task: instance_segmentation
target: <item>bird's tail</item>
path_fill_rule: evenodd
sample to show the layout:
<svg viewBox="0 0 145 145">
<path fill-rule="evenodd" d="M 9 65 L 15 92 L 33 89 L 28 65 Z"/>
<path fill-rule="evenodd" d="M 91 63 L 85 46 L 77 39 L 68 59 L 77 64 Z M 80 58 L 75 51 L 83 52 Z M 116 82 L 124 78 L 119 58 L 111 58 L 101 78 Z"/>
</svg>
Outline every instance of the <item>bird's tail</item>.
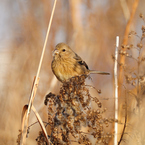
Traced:
<svg viewBox="0 0 145 145">
<path fill-rule="evenodd" d="M 93 74 L 97 74 L 106 75 L 110 75 L 110 73 L 101 71 L 91 70 L 90 69 L 90 73 Z"/>
</svg>

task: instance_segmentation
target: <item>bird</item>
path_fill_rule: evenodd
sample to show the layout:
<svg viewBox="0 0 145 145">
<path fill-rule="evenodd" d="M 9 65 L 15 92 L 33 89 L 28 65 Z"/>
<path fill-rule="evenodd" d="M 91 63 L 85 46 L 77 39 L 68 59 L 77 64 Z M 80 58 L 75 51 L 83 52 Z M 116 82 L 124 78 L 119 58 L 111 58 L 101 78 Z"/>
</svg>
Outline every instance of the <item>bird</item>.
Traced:
<svg viewBox="0 0 145 145">
<path fill-rule="evenodd" d="M 52 71 L 58 80 L 63 83 L 63 82 L 67 81 L 71 78 L 77 76 L 85 75 L 87 76 L 91 74 L 95 74 L 110 75 L 110 73 L 101 71 L 91 70 L 89 68 L 85 61 L 83 61 L 81 57 L 74 52 L 67 44 L 63 43 L 58 43 L 55 47 L 54 51 L 53 52 L 53 59 L 51 65 Z"/>
</svg>

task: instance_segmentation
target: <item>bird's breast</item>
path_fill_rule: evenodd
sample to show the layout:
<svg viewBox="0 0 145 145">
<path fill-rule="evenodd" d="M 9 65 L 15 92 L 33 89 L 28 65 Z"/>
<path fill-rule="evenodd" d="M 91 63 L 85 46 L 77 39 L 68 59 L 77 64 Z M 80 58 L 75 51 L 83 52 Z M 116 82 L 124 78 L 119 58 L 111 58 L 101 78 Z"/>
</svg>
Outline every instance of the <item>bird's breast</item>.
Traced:
<svg viewBox="0 0 145 145">
<path fill-rule="evenodd" d="M 86 73 L 86 70 L 83 68 L 82 67 L 75 59 L 67 58 L 69 59 L 54 59 L 52 62 L 52 68 L 53 72 L 60 81 L 62 82 L 66 80 L 71 78 L 72 77 L 81 75 Z"/>
</svg>

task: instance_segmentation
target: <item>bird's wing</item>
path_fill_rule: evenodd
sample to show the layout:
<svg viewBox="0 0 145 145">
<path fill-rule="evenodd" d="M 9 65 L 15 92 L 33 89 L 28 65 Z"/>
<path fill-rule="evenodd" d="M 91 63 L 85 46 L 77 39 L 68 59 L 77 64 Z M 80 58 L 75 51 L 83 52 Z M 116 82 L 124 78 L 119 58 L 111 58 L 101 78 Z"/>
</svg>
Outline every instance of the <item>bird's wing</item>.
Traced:
<svg viewBox="0 0 145 145">
<path fill-rule="evenodd" d="M 81 65 L 85 66 L 87 70 L 88 69 L 89 71 L 89 68 L 85 61 L 81 60 L 83 59 L 75 53 L 75 56 L 73 57 L 76 61 L 77 59 L 77 62 Z"/>
</svg>

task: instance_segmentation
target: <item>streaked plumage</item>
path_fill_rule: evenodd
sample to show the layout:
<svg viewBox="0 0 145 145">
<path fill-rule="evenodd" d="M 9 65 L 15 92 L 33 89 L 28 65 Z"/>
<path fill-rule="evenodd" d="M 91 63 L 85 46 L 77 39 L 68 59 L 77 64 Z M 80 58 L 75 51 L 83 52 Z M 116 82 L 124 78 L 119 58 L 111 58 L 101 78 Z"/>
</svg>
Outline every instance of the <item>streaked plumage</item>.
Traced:
<svg viewBox="0 0 145 145">
<path fill-rule="evenodd" d="M 57 44 L 53 53 L 53 60 L 51 65 L 52 69 L 52 70 L 54 74 L 57 78 L 59 81 L 63 82 L 71 78 L 71 77 L 83 75 L 83 74 L 88 75 L 91 73 L 102 74 L 107 75 L 110 73 L 105 72 L 89 70 L 88 66 L 81 58 L 81 57 L 76 54 L 67 44 L 63 43 L 58 43 L 60 44 Z"/>
</svg>

